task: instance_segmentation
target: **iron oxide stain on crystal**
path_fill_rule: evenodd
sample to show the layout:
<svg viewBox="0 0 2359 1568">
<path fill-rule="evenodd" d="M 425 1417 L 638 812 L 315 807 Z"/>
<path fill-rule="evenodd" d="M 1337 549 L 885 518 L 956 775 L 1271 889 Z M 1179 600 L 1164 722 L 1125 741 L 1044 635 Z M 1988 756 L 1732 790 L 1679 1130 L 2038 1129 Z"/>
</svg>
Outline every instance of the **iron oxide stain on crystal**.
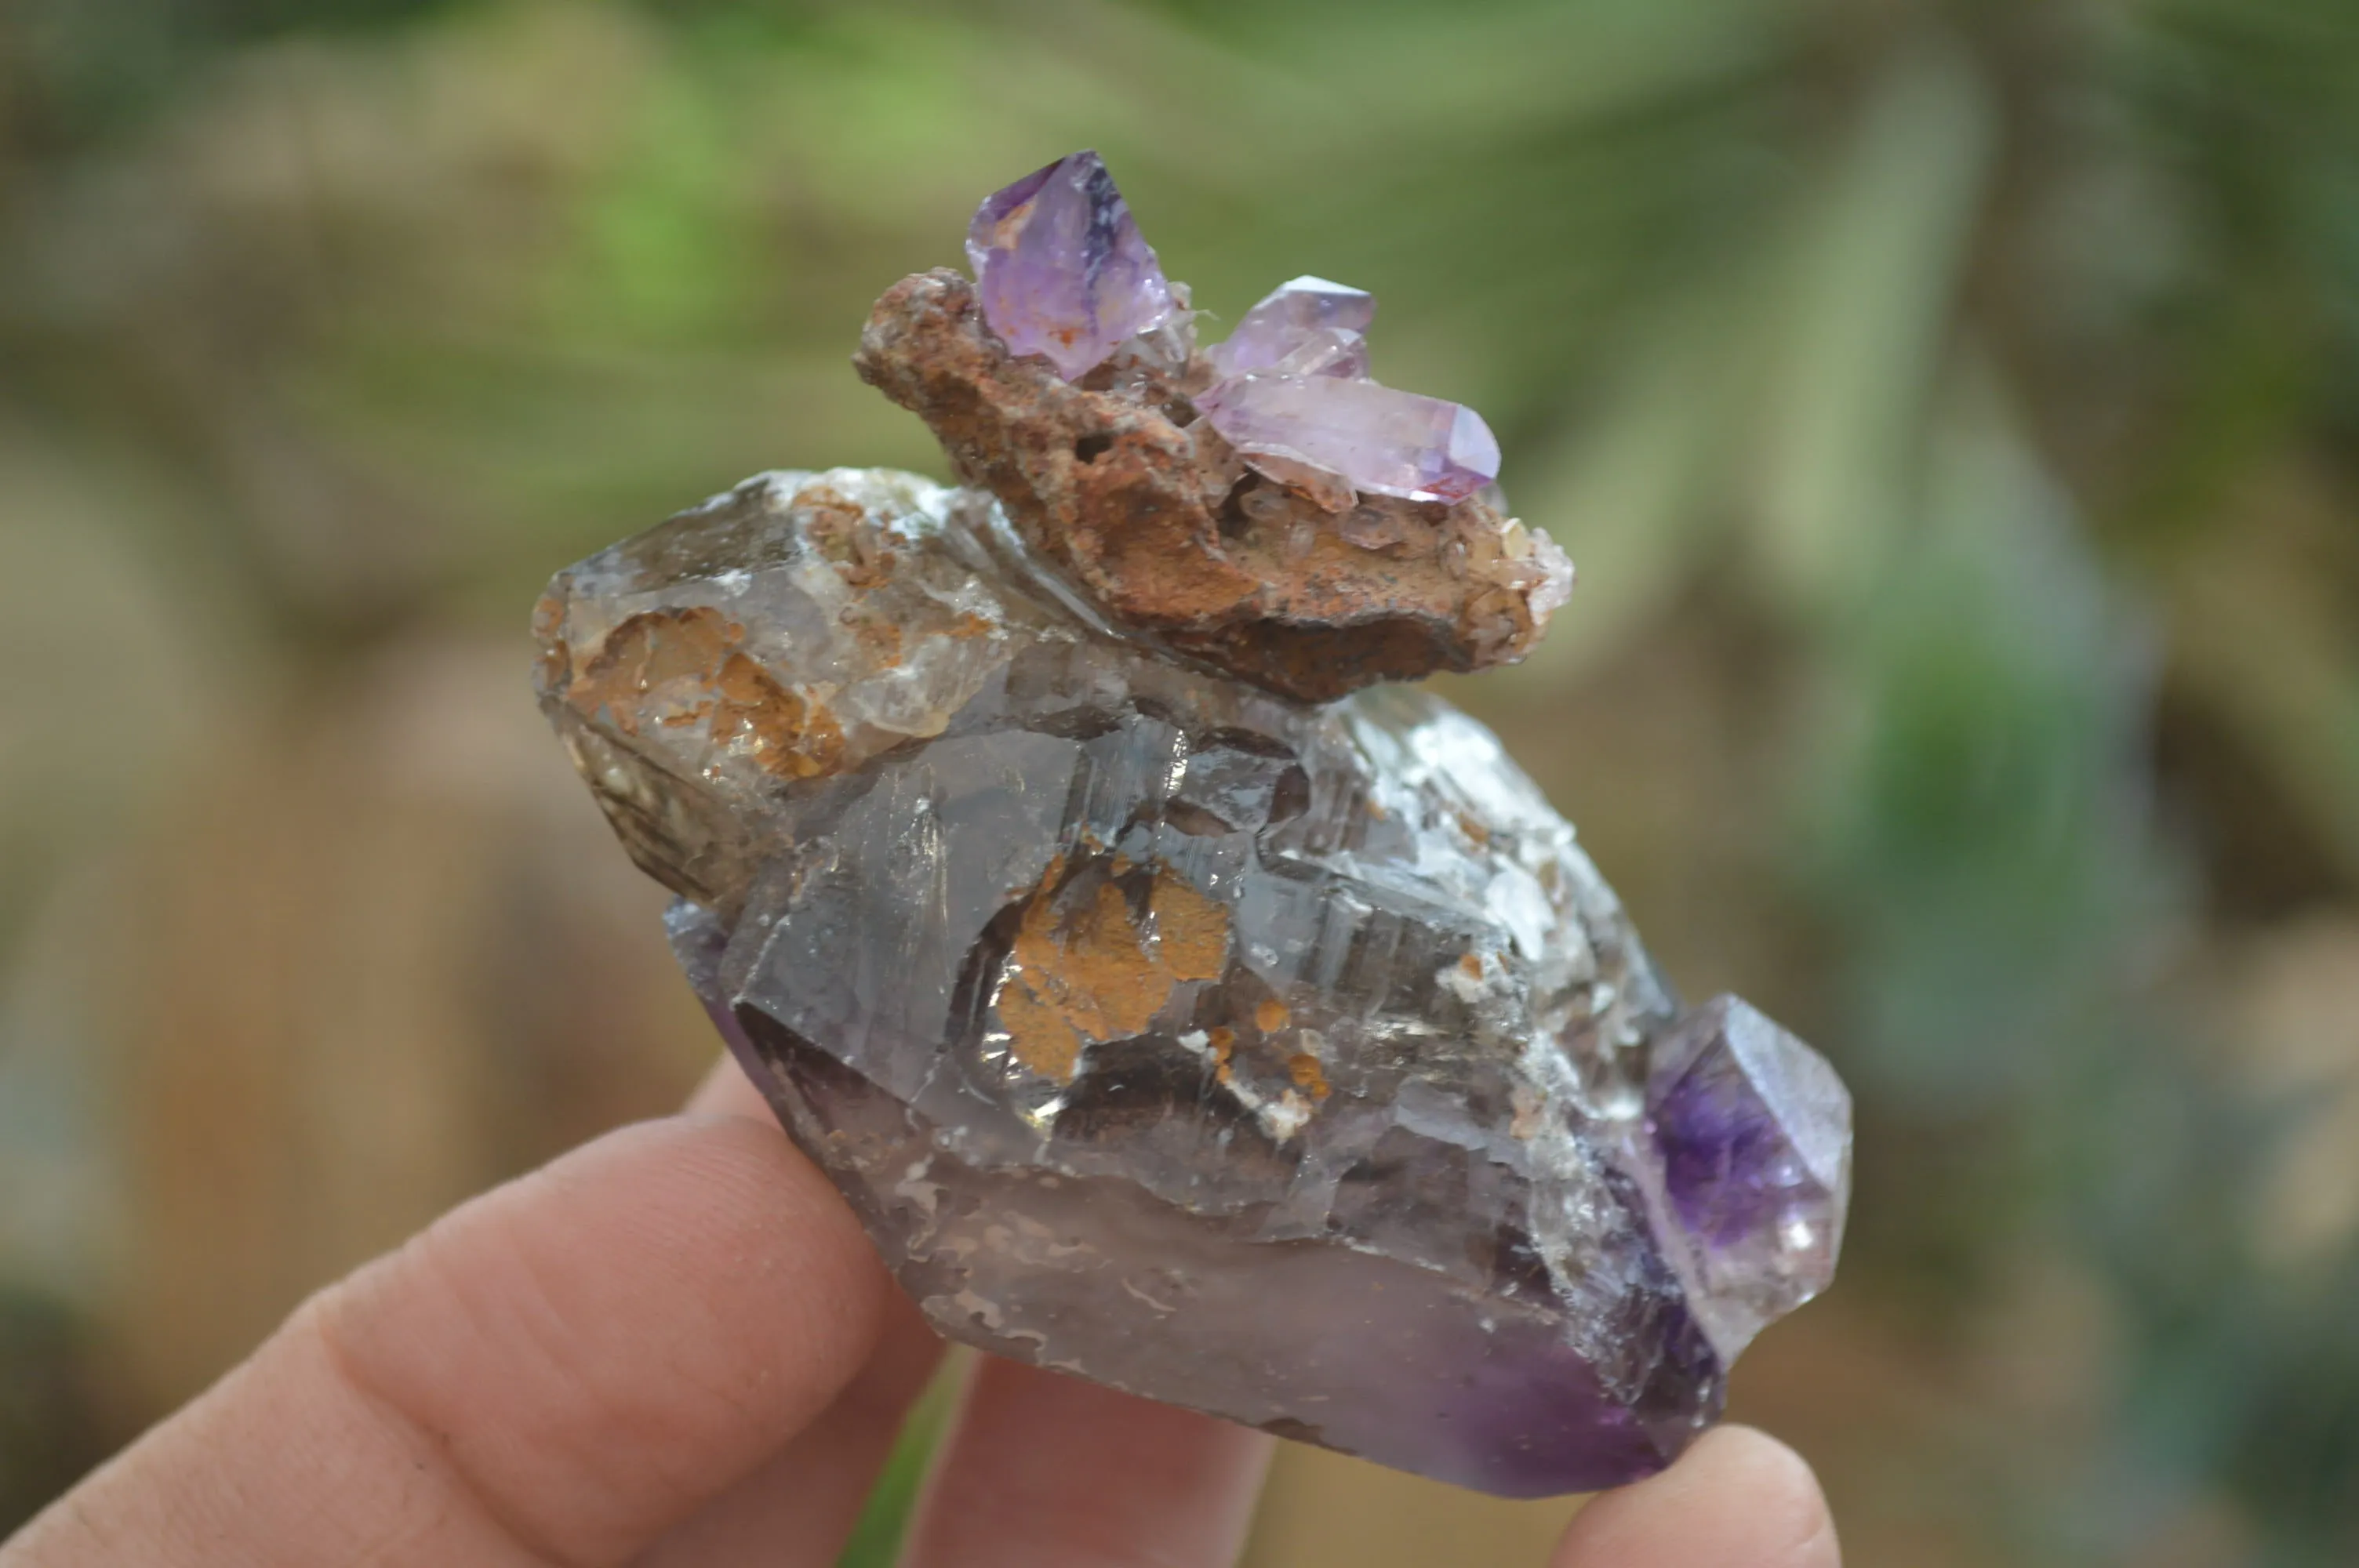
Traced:
<svg viewBox="0 0 2359 1568">
<path fill-rule="evenodd" d="M 670 940 L 716 1025 L 938 1330 L 987 1350 L 1488 1492 L 1526 1498 L 1618 1485 L 1660 1469 L 1720 1413 L 1728 1364 L 1761 1327 L 1829 1283 L 1849 1196 L 1849 1099 L 1822 1059 L 1734 997 L 1683 1012 L 1571 830 L 1473 721 L 1397 680 L 1519 658 L 1571 586 L 1562 555 L 1487 498 L 1496 449 L 1473 413 L 1367 380 L 1370 296 L 1313 277 L 1281 286 L 1210 351 L 1096 156 L 1079 153 L 986 200 L 969 237 L 982 287 L 946 271 L 905 279 L 880 300 L 856 361 L 863 375 L 929 420 L 969 489 L 875 470 L 765 474 L 559 574 L 536 615 L 540 701 L 631 855 L 675 892 Z"/>
</svg>

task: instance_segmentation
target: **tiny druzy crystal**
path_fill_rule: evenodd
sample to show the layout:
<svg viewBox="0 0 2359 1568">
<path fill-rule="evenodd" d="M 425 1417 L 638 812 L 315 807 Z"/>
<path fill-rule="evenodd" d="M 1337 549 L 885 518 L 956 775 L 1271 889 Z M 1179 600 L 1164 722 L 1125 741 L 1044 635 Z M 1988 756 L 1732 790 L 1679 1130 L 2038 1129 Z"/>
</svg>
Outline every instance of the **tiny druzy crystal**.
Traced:
<svg viewBox="0 0 2359 1568">
<path fill-rule="evenodd" d="M 1720 1413 L 1729 1362 L 1760 1327 L 1828 1283 L 1849 1194 L 1849 1102 L 1831 1067 L 1735 998 L 1683 1011 L 1571 830 L 1482 727 L 1404 679 L 1520 658 L 1571 588 L 1571 563 L 1484 487 L 1497 454 L 1472 412 L 1365 381 L 1366 295 L 1299 279 L 1248 313 L 1223 370 L 1193 347 L 1167 284 L 1091 154 L 1009 187 L 977 216 L 979 287 L 947 271 L 904 279 L 879 301 L 855 364 L 939 433 L 963 487 L 874 470 L 765 474 L 557 575 L 537 617 L 540 701 L 627 849 L 673 892 L 673 950 L 719 1031 L 938 1331 L 987 1350 L 1484 1491 L 1528 1497 L 1613 1486 L 1658 1471 Z"/>
<path fill-rule="evenodd" d="M 1162 325 L 1180 310 L 1180 302 L 1098 153 L 1085 149 L 1052 163 L 986 198 L 972 220 L 965 246 L 986 321 L 1015 354 L 1042 354 L 1071 382 L 1109 359 L 1121 344 Z"/>
</svg>

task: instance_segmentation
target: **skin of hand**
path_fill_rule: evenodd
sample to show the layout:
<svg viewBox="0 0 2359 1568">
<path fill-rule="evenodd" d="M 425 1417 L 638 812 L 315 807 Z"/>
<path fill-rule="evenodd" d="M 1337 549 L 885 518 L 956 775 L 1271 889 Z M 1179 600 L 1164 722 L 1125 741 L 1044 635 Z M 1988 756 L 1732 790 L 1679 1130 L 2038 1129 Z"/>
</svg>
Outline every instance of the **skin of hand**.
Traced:
<svg viewBox="0 0 2359 1568">
<path fill-rule="evenodd" d="M 743 1075 L 724 1061 L 682 1116 L 620 1130 L 454 1211 L 407 1245 L 311 1298 L 246 1361 L 60 1499 L 0 1549 L 0 1568 L 312 1568 L 329 1564 L 473 1568 L 826 1568 L 834 1563 L 908 1405 L 931 1374 L 940 1346 L 896 1289 L 827 1181 L 792 1148 Z M 1251 1431 L 1002 1360 L 982 1360 L 911 1525 L 903 1568 L 1210 1568 L 1234 1561 L 1247 1528 L 1272 1440 Z M 1597 1498 L 1576 1517 L 1549 1568 L 1839 1568 L 1839 1550 L 1822 1495 L 1803 1460 L 1760 1433 L 1723 1426 L 1659 1477 Z"/>
</svg>

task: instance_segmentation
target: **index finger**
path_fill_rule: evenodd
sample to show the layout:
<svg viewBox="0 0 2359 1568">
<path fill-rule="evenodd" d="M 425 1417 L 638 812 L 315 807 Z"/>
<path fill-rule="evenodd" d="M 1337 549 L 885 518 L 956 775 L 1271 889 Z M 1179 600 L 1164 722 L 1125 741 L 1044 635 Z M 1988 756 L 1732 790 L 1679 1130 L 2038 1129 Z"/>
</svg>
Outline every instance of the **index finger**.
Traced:
<svg viewBox="0 0 2359 1568">
<path fill-rule="evenodd" d="M 829 1404 L 869 1354 L 889 1284 L 852 1215 L 777 1128 L 738 1116 L 690 1116 L 622 1130 L 454 1212 L 405 1248 L 315 1297 L 245 1363 L 60 1502 L 0 1552 L 0 1568 L 58 1568 L 101 1562 L 215 1568 L 364 1561 L 381 1564 L 618 1564 L 758 1464 Z"/>
</svg>

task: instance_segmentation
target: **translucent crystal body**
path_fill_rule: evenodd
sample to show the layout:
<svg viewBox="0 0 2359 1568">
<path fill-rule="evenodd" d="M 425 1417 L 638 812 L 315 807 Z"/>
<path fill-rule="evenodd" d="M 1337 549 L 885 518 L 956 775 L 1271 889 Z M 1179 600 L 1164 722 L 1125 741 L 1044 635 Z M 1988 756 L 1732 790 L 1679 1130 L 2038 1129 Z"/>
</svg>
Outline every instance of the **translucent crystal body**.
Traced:
<svg viewBox="0 0 2359 1568">
<path fill-rule="evenodd" d="M 908 1292 L 940 1331 L 992 1351 L 1484 1490 L 1523 1497 L 1611 1486 L 1658 1470 L 1717 1414 L 1738 1327 L 1821 1284 L 1840 1235 L 1848 1110 L 1824 1065 L 1748 1009 L 1715 1002 L 1685 1021 L 1575 837 L 1481 727 L 1426 694 L 1388 687 L 1312 706 L 1174 659 L 1113 630 L 1025 545 L 992 499 L 897 474 L 766 475 L 558 576 L 538 614 L 542 703 L 634 857 L 682 896 L 669 921 L 683 968 L 799 1144 L 836 1182 Z"/>
<path fill-rule="evenodd" d="M 1847 1091 L 1824 1059 L 1738 998 L 1723 997 L 1693 1011 L 1654 1045 L 1649 1077 L 1647 1119 L 1674 1221 L 1660 1227 L 1708 1336 L 1723 1357 L 1733 1358 L 1767 1324 L 1815 1295 L 1832 1281 L 1847 1208 L 1850 1176 L 1850 1102 Z"/>
<path fill-rule="evenodd" d="M 972 221 L 965 246 L 986 321 L 1016 354 L 1044 354 L 1070 382 L 1107 360 L 1126 340 L 1156 330 L 1180 311 L 1180 302 L 1099 155 L 1085 149 L 1041 168 L 985 199 Z"/>
</svg>

